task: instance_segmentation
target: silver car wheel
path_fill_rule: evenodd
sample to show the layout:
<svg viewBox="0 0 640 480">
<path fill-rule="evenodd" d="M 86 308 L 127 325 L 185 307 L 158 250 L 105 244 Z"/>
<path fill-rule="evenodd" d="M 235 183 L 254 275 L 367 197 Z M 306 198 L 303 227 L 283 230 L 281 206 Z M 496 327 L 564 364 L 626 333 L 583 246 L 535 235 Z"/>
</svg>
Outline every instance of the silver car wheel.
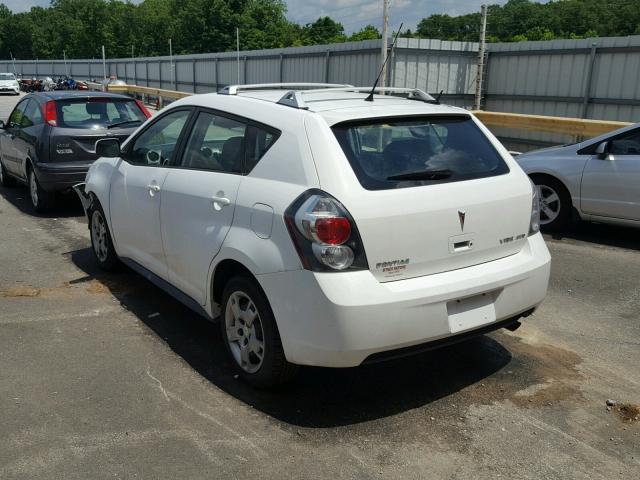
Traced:
<svg viewBox="0 0 640 480">
<path fill-rule="evenodd" d="M 93 248 L 97 258 L 101 262 L 106 262 L 108 255 L 108 251 L 107 228 L 103 217 L 100 211 L 96 210 L 92 213 L 91 222 L 91 233 Z"/>
<path fill-rule="evenodd" d="M 225 308 L 225 316 L 226 336 L 232 355 L 239 366 L 247 373 L 256 373 L 262 365 L 265 352 L 264 334 L 259 313 L 254 303 L 248 295 L 241 291 L 236 291 L 230 295 Z"/>
<path fill-rule="evenodd" d="M 562 206 L 560 197 L 554 189 L 546 185 L 537 185 L 539 200 L 540 198 L 540 225 L 548 225 L 557 219 L 561 211 Z"/>
<path fill-rule="evenodd" d="M 37 207 L 39 201 L 38 190 L 37 179 L 36 181 L 35 173 L 31 170 L 29 173 L 29 183 L 30 195 L 33 206 Z"/>
</svg>

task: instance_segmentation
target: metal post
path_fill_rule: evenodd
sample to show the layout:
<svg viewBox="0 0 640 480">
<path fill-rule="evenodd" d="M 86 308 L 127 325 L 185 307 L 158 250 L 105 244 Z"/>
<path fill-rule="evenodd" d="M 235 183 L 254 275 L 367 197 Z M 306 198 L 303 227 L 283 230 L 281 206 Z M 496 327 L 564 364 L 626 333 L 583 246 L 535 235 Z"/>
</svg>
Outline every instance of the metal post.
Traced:
<svg viewBox="0 0 640 480">
<path fill-rule="evenodd" d="M 173 63 L 172 43 L 172 39 L 170 37 L 169 40 L 169 47 L 170 63 L 169 68 L 170 66 L 170 84 L 174 86 L 175 80 L 175 75 Z M 175 87 L 174 90 L 176 89 Z"/>
<path fill-rule="evenodd" d="M 330 67 L 330 50 L 327 50 L 325 54 L 325 83 L 329 83 L 330 73 L 329 69 Z"/>
<path fill-rule="evenodd" d="M 594 70 L 597 54 L 597 45 L 598 44 L 594 43 L 591 45 L 591 49 L 587 74 L 586 79 L 581 112 L 581 118 L 587 118 L 588 114 L 588 109 L 590 101 L 590 97 L 592 86 L 593 76 Z"/>
<path fill-rule="evenodd" d="M 215 57 L 214 69 L 215 79 L 215 86 L 216 92 L 219 88 L 219 64 L 218 66 L 219 61 L 218 57 Z"/>
<path fill-rule="evenodd" d="M 284 54 L 280 53 L 279 58 L 279 82 L 282 83 L 283 83 L 283 55 Z"/>
<path fill-rule="evenodd" d="M 192 62 L 192 83 L 193 93 L 195 94 L 197 89 L 196 72 L 196 59 L 193 59 Z"/>
<path fill-rule="evenodd" d="M 149 62 L 147 61 L 145 61 L 145 71 L 146 85 L 148 88 L 150 83 L 149 80 L 149 68 L 148 70 Z"/>
<path fill-rule="evenodd" d="M 389 0 L 383 0 L 383 15 L 381 56 L 382 72 L 379 83 L 380 87 L 385 87 L 386 83 L 386 66 L 385 61 L 387 53 L 388 32 L 389 14 Z"/>
<path fill-rule="evenodd" d="M 247 82 L 247 61 L 248 57 L 244 55 L 243 60 L 243 83 L 246 84 Z"/>
<path fill-rule="evenodd" d="M 69 74 L 66 57 L 66 52 L 67 51 L 63 50 L 63 56 L 65 68 L 65 74 L 68 78 Z"/>
<path fill-rule="evenodd" d="M 482 5 L 481 9 L 482 20 L 481 27 L 479 51 L 475 98 L 474 107 L 475 110 L 480 110 L 482 106 L 482 94 L 485 66 L 486 39 L 486 35 L 488 11 L 487 5 Z"/>
<path fill-rule="evenodd" d="M 239 33 L 239 29 L 240 28 L 236 27 L 236 32 L 237 62 L 237 83 L 240 84 L 240 48 Z"/>
</svg>

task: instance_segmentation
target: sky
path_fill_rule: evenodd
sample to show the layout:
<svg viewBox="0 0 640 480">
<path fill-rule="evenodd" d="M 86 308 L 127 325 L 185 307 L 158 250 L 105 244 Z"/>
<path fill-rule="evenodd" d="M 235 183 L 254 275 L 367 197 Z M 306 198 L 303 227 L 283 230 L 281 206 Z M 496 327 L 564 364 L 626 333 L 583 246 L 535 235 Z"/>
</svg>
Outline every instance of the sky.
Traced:
<svg viewBox="0 0 640 480">
<path fill-rule="evenodd" d="M 327 15 L 342 23 L 347 33 L 351 33 L 370 23 L 379 28 L 382 22 L 382 0 L 285 0 L 288 6 L 288 19 L 302 24 L 314 22 L 318 17 Z M 397 28 L 404 21 L 403 30 L 407 28 L 414 29 L 419 20 L 434 13 L 445 13 L 451 15 L 456 15 L 478 11 L 483 3 L 504 4 L 507 0 L 390 0 L 390 24 L 392 29 Z M 0 0 L 9 8 L 15 12 L 25 11 L 34 6 L 49 6 L 49 0 Z M 140 0 L 133 0 L 138 4 Z"/>
</svg>

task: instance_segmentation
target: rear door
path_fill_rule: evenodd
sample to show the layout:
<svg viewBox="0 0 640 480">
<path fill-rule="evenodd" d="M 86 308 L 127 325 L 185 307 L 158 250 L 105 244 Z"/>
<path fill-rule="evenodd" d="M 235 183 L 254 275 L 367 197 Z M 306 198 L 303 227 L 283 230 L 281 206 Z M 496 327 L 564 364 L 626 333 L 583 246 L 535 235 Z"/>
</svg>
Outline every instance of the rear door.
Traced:
<svg viewBox="0 0 640 480">
<path fill-rule="evenodd" d="M 7 170 L 15 175 L 23 176 L 18 165 L 18 156 L 16 150 L 16 137 L 20 131 L 23 119 L 29 100 L 30 99 L 26 98 L 19 102 L 12 112 L 6 124 L 6 127 L 1 138 L 1 149 L 2 160 Z"/>
<path fill-rule="evenodd" d="M 201 304 L 206 303 L 207 279 L 210 264 L 219 251 L 232 224 L 238 191 L 242 178 L 246 137 L 248 125 L 245 120 L 218 112 L 200 110 L 188 139 L 181 161 L 177 167 L 171 170 L 164 184 L 161 217 L 163 242 L 169 269 L 169 277 L 172 284 Z"/>
<path fill-rule="evenodd" d="M 442 116 L 438 117 L 394 118 L 341 124 L 332 128 L 363 189 L 350 189 L 340 198 L 353 216 L 361 235 L 370 267 L 375 277 L 382 282 L 404 279 L 464 268 L 513 255 L 522 249 L 528 236 L 532 202 L 532 188 L 523 172 L 512 172 L 486 136 L 470 118 L 465 116 Z"/>
<path fill-rule="evenodd" d="M 112 178 L 110 196 L 110 215 L 115 241 L 120 255 L 133 260 L 160 277 L 167 279 L 167 266 L 162 244 L 160 214 L 160 208 L 164 195 L 163 189 L 167 175 L 174 161 L 186 124 L 193 109 L 184 108 L 171 111 L 159 117 L 132 140 L 123 153 L 123 158 Z"/>
<path fill-rule="evenodd" d="M 21 126 L 16 132 L 14 142 L 16 157 L 16 162 L 15 167 L 20 174 L 26 176 L 26 163 L 28 158 L 34 161 L 39 161 L 40 146 L 42 130 L 44 125 L 42 112 L 39 103 L 33 98 L 28 102 L 21 120 Z"/>
<path fill-rule="evenodd" d="M 587 214 L 629 220 L 640 220 L 640 129 L 635 129 L 611 140 L 609 144 L 610 155 L 604 159 L 594 154 L 588 161 L 583 172 L 581 191 L 581 207 L 583 212 Z"/>
</svg>

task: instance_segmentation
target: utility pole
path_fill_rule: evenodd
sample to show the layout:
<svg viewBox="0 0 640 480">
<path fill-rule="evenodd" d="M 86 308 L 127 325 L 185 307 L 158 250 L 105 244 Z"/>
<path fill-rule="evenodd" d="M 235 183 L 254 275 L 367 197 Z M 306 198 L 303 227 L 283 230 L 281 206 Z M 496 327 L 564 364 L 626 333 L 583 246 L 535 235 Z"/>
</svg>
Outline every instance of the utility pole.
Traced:
<svg viewBox="0 0 640 480">
<path fill-rule="evenodd" d="M 379 83 L 380 87 L 386 87 L 386 79 L 387 71 L 385 61 L 387 53 L 388 30 L 389 16 L 389 0 L 383 0 L 383 13 L 382 36 L 381 61 L 383 65 L 382 70 L 382 74 Z"/>
<path fill-rule="evenodd" d="M 236 27 L 236 36 L 237 56 L 237 84 L 240 84 L 240 46 L 239 33 L 239 29 L 240 28 Z"/>
<path fill-rule="evenodd" d="M 488 9 L 487 5 L 482 5 L 481 10 L 481 15 L 482 19 L 480 37 L 479 51 L 475 95 L 474 110 L 480 110 L 482 107 L 482 95 L 486 64 L 486 35 L 487 25 Z"/>
</svg>

